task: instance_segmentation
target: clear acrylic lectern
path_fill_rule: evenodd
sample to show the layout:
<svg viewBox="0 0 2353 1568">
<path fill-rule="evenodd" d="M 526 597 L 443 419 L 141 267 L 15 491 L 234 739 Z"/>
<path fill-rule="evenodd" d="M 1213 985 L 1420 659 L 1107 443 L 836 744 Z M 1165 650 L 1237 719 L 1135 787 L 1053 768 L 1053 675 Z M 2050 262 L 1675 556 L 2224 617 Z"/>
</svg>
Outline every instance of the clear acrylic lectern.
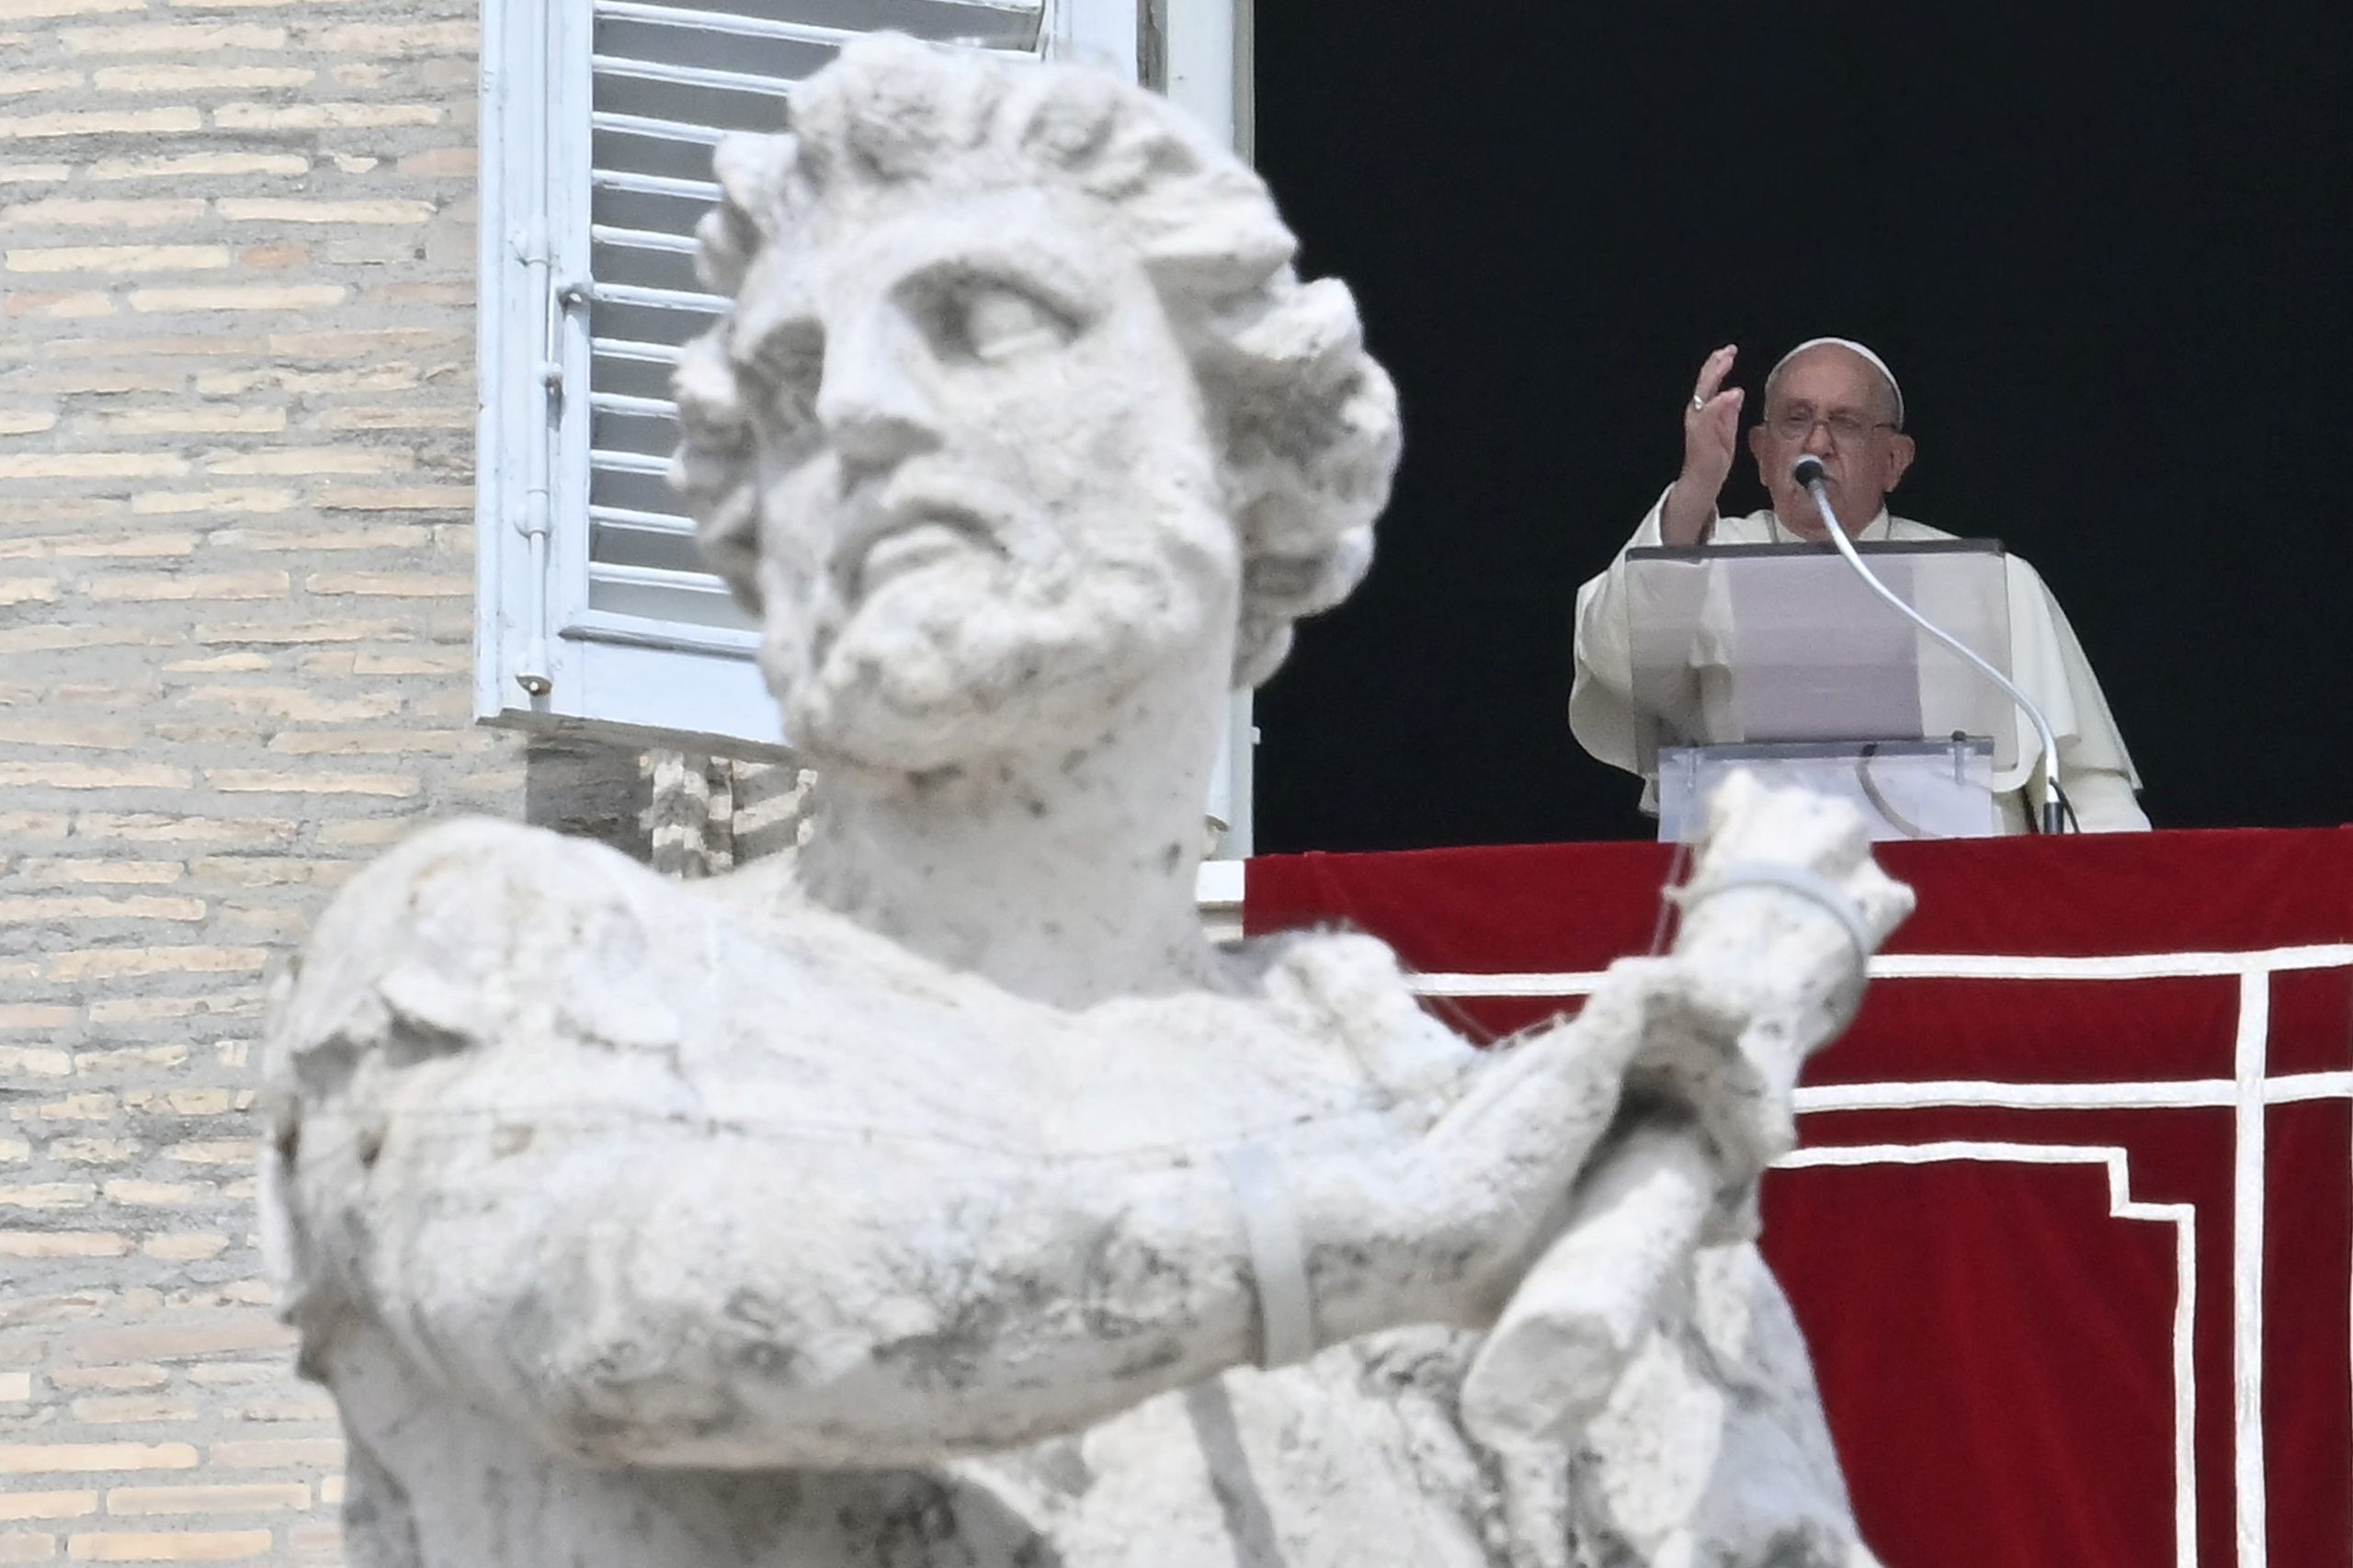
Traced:
<svg viewBox="0 0 2353 1568">
<path fill-rule="evenodd" d="M 1736 766 L 1851 800 L 1879 839 L 1992 835 L 2001 831 L 1992 778 L 2017 762 L 2017 728 L 2011 701 L 1997 687 L 1873 594 L 1829 544 L 1791 543 L 1628 551 L 1627 609 L 1639 767 L 1657 778 L 1662 839 L 1696 838 L 1711 787 Z M 1892 592 L 2006 674 L 2010 649 L 2006 559 L 1996 540 L 1859 544 L 1862 557 Z"/>
</svg>

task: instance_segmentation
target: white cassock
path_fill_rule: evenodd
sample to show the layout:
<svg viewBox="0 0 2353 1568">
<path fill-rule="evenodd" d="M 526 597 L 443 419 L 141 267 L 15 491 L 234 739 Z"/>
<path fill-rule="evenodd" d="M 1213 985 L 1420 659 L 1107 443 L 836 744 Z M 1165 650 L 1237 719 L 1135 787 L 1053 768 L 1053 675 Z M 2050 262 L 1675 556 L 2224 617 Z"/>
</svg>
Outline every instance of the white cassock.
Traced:
<svg viewBox="0 0 2353 1568">
<path fill-rule="evenodd" d="M 2006 555 L 2012 677 L 2040 709 L 2058 740 L 2060 780 L 2084 832 L 2146 831 L 2150 824 L 2134 796 L 2141 783 L 2100 687 L 2072 627 L 2034 568 L 2017 555 Z M 1632 678 L 1626 605 L 1627 571 L 1623 550 L 1606 571 L 1581 585 L 1576 600 L 1574 685 L 1568 710 L 1572 733 L 1591 756 L 1636 773 L 1638 722 L 1631 699 Z M 2016 762 L 1994 776 L 2006 832 L 2025 833 L 2039 816 L 2040 741 L 2022 713 L 2017 715 Z M 1736 518 L 1718 517 L 1707 542 L 1724 545 L 1791 541 L 1768 508 Z M 1882 511 L 1856 537 L 1860 540 L 1945 540 L 1956 535 Z M 1659 505 L 1654 505 L 1626 548 L 1661 546 Z M 1655 778 L 1645 782 L 1643 810 L 1656 812 Z"/>
</svg>

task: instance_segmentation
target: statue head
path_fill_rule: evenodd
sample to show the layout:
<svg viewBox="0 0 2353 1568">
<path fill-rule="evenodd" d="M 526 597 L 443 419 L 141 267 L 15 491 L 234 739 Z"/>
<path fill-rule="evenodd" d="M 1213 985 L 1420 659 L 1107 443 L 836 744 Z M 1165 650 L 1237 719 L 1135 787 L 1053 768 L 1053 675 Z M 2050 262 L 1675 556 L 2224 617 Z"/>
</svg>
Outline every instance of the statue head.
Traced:
<svg viewBox="0 0 2353 1568">
<path fill-rule="evenodd" d="M 822 758 L 914 771 L 1054 739 L 1090 724 L 1179 661 L 1210 660 L 1237 686 L 1259 683 L 1282 661 L 1295 619 L 1336 605 L 1362 576 L 1399 447 L 1393 389 L 1364 350 L 1353 299 L 1338 281 L 1301 282 L 1291 264 L 1295 244 L 1257 176 L 1160 98 L 1092 69 L 987 58 L 885 36 L 858 41 L 794 92 L 790 134 L 731 139 L 715 158 L 724 199 L 700 228 L 703 275 L 734 307 L 683 353 L 676 382 L 685 440 L 677 466 L 711 562 L 765 619 L 762 665 L 794 741 Z"/>
</svg>

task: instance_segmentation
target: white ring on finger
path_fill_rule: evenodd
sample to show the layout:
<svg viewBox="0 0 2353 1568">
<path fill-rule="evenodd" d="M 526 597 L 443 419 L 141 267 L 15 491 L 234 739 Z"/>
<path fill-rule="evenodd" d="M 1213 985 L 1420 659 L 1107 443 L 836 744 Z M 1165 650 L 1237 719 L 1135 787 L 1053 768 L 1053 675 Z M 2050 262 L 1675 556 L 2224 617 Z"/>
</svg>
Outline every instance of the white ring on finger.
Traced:
<svg viewBox="0 0 2353 1568">
<path fill-rule="evenodd" d="M 1690 407 L 1696 412 L 1704 411 L 1706 404 L 1706 400 L 1700 395 L 1695 392 L 1691 400 Z"/>
</svg>

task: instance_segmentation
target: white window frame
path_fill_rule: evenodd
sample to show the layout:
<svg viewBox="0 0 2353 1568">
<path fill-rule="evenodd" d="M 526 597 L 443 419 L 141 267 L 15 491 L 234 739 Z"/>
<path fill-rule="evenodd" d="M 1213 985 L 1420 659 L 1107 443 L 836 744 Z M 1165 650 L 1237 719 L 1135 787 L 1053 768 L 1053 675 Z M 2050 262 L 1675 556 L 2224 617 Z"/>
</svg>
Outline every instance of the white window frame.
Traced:
<svg viewBox="0 0 2353 1568">
<path fill-rule="evenodd" d="M 789 756 L 775 704 L 757 675 L 753 631 L 616 614 L 589 608 L 588 443 L 589 107 L 595 17 L 627 0 L 488 0 L 483 10 L 478 361 L 477 578 L 474 710 L 477 722 L 748 757 Z M 1040 22 L 1042 53 L 1164 73 L 1167 93 L 1247 153 L 1246 0 L 1046 0 Z M 1250 834 L 1249 703 L 1238 696 L 1209 812 L 1226 826 L 1222 853 L 1246 854 Z"/>
</svg>

